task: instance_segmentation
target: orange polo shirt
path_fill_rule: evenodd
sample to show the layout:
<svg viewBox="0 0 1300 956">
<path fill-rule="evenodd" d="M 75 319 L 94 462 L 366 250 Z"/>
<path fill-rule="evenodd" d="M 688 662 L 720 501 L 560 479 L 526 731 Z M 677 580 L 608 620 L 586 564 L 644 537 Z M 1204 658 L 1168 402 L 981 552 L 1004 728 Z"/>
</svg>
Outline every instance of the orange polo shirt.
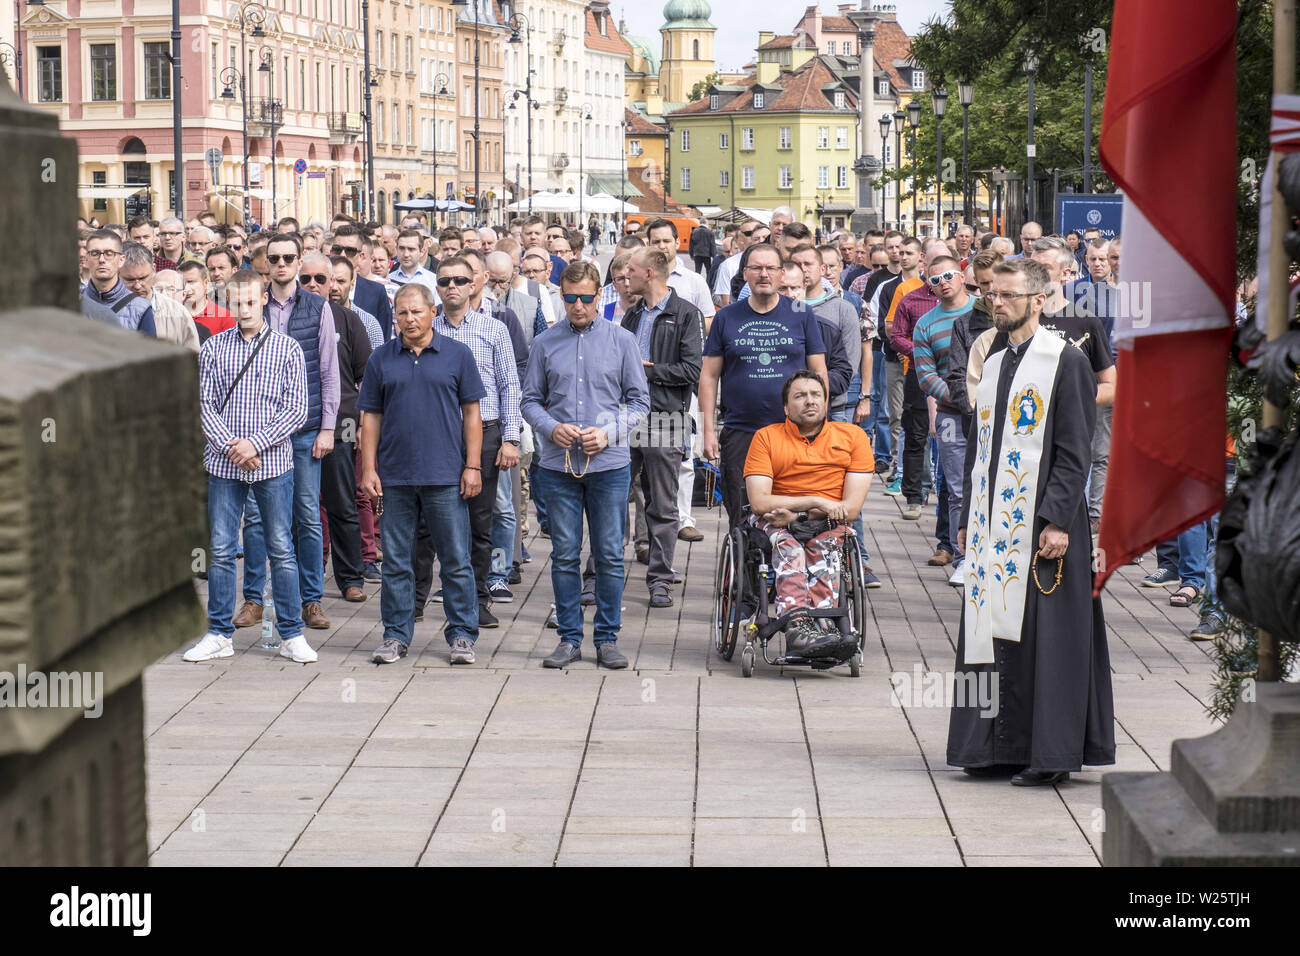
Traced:
<svg viewBox="0 0 1300 956">
<path fill-rule="evenodd" d="M 846 472 L 873 473 L 874 459 L 866 433 L 857 424 L 827 421 L 811 442 L 802 435 L 797 427 L 787 418 L 782 423 L 766 426 L 755 433 L 745 462 L 744 475 L 762 475 L 773 479 L 772 494 L 791 497 L 818 496 L 837 501 L 842 500 Z"/>
</svg>

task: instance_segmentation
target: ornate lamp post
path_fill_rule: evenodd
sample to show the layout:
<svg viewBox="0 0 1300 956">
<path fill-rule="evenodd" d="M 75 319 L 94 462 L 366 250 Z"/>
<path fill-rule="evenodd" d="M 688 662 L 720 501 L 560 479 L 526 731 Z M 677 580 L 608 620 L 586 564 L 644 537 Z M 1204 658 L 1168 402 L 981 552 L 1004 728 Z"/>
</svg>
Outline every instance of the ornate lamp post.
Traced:
<svg viewBox="0 0 1300 956">
<path fill-rule="evenodd" d="M 884 171 L 888 137 L 892 122 L 892 115 L 887 113 L 881 116 L 878 121 L 880 129 L 882 149 L 881 160 L 882 173 Z M 883 228 L 886 212 L 886 184 L 882 179 L 881 188 L 881 205 L 882 217 L 881 225 Z"/>
<path fill-rule="evenodd" d="M 896 172 L 901 170 L 901 148 L 903 131 L 906 114 L 899 108 L 892 114 L 895 130 L 895 168 Z M 902 227 L 901 218 L 901 179 L 896 182 L 895 193 L 895 228 L 901 231 Z"/>
<path fill-rule="evenodd" d="M 365 204 L 366 212 L 363 218 L 367 220 L 376 220 L 375 202 L 373 140 L 371 123 L 372 101 L 371 87 L 379 85 L 371 73 L 369 12 L 369 0 L 361 0 L 361 20 L 363 43 L 364 109 L 366 128 L 366 200 Z"/>
<path fill-rule="evenodd" d="M 476 223 L 482 220 L 480 188 L 481 166 L 480 122 L 480 95 L 479 0 L 451 0 L 451 6 L 456 7 L 471 6 L 473 10 L 474 36 L 473 47 L 474 89 L 474 123 L 472 135 L 474 147 L 474 182 Z"/>
<path fill-rule="evenodd" d="M 1027 188 L 1026 221 L 1035 220 L 1035 174 L 1034 163 L 1036 150 L 1034 140 L 1034 78 L 1039 62 L 1031 47 L 1026 55 L 1023 65 L 1027 77 L 1028 115 L 1027 168 L 1026 186 Z"/>
<path fill-rule="evenodd" d="M 932 106 L 936 119 L 937 176 L 936 181 L 936 209 L 935 213 L 936 237 L 942 238 L 942 196 L 943 174 L 942 139 L 942 119 L 946 112 L 946 104 L 949 95 L 944 87 L 939 87 L 932 90 Z"/>
<path fill-rule="evenodd" d="M 23 88 L 23 78 L 21 48 L 5 42 L 0 42 L 0 64 L 3 64 L 7 71 L 11 63 L 15 66 L 16 89 L 20 97 L 25 99 Z"/>
<path fill-rule="evenodd" d="M 906 108 L 909 126 L 912 133 L 912 140 L 911 149 L 913 173 L 912 198 L 912 232 L 916 232 L 916 224 L 918 216 L 916 164 L 917 156 L 917 130 L 919 126 L 922 108 L 919 102 L 913 99 Z"/>
<path fill-rule="evenodd" d="M 962 153 L 963 217 L 964 223 L 969 224 L 973 223 L 972 208 L 972 199 L 968 174 L 967 158 L 968 148 L 968 127 L 969 109 L 973 102 L 973 85 L 968 78 L 958 82 L 959 101 L 963 111 L 963 149 Z"/>
<path fill-rule="evenodd" d="M 274 51 L 264 45 L 258 50 L 260 63 L 257 71 L 267 73 L 269 96 L 266 106 L 269 116 L 269 124 L 271 132 L 271 151 L 270 160 L 272 195 L 272 222 L 278 222 L 276 147 L 277 130 L 281 124 L 281 104 L 275 99 L 274 78 Z"/>
<path fill-rule="evenodd" d="M 585 231 L 584 206 L 583 200 L 585 192 L 584 153 L 584 142 L 586 134 L 586 123 L 592 119 L 590 103 L 583 103 L 579 108 L 580 120 L 582 124 L 579 130 L 579 147 L 580 165 L 578 191 L 579 195 L 579 218 L 578 223 L 579 229 Z"/>
<path fill-rule="evenodd" d="M 237 71 L 241 85 L 242 106 L 244 115 L 243 126 L 244 130 L 243 151 L 244 171 L 243 175 L 244 191 L 244 228 L 247 233 L 251 222 L 251 202 L 248 172 L 249 155 L 247 133 L 247 92 L 245 78 L 245 72 L 248 66 L 248 57 L 246 43 L 246 35 L 250 35 L 255 39 L 263 39 L 267 36 L 263 28 L 266 17 L 266 11 L 262 4 L 248 0 L 240 5 L 236 19 L 240 29 L 240 49 L 241 65 Z M 251 31 L 246 30 L 251 25 Z"/>
<path fill-rule="evenodd" d="M 234 67 L 226 67 L 219 73 L 219 79 L 224 88 L 219 96 L 223 99 L 232 101 L 235 97 L 233 86 L 237 81 L 240 90 L 243 163 L 243 227 L 247 233 L 251 216 L 248 173 L 247 95 L 246 86 L 242 72 Z"/>
<path fill-rule="evenodd" d="M 439 201 L 437 184 L 438 162 L 438 142 L 436 121 L 435 119 L 433 161 L 434 165 L 433 176 L 433 195 L 435 204 L 431 213 L 431 223 L 437 223 L 437 202 Z M 451 95 L 447 89 L 448 75 L 440 72 L 434 76 L 435 95 L 441 97 L 447 97 Z"/>
<path fill-rule="evenodd" d="M 506 23 L 513 31 L 507 42 L 513 44 L 525 43 L 525 79 L 523 91 L 526 101 L 528 188 L 528 213 L 532 215 L 533 172 L 532 125 L 532 111 L 537 105 L 533 101 L 531 77 L 534 73 L 531 58 L 531 23 L 523 13 L 514 13 Z M 519 91 L 515 91 L 509 109 L 514 109 L 514 100 L 519 96 Z M 521 30 L 525 34 L 521 38 Z"/>
</svg>

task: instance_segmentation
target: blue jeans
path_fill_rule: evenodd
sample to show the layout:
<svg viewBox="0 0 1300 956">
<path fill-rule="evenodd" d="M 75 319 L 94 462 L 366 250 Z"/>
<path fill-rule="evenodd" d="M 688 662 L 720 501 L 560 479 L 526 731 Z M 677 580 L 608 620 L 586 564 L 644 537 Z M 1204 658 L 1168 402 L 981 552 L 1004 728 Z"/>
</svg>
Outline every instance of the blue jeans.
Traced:
<svg viewBox="0 0 1300 956">
<path fill-rule="evenodd" d="M 590 473 L 581 478 L 546 468 L 538 468 L 538 487 L 545 494 L 551 521 L 552 562 L 552 587 L 555 598 L 559 637 L 563 641 L 580 647 L 583 639 L 583 612 L 580 604 L 581 586 L 580 565 L 584 512 L 586 516 L 596 575 L 596 606 L 593 641 L 597 645 L 616 642 L 621 625 L 621 601 L 625 580 L 623 546 L 626 529 L 626 506 L 630 483 L 630 467 Z"/>
<path fill-rule="evenodd" d="M 1195 586 L 1199 591 L 1204 592 L 1207 584 L 1208 522 L 1202 522 L 1181 533 L 1177 539 L 1179 557 L 1178 564 L 1178 571 L 1181 584 Z"/>
<path fill-rule="evenodd" d="M 489 587 L 506 582 L 513 563 L 517 521 L 514 508 L 513 493 L 513 477 L 516 466 L 511 469 L 499 471 L 497 494 L 493 509 L 492 532 L 492 555 L 491 568 L 488 578 Z"/>
<path fill-rule="evenodd" d="M 1215 554 L 1217 546 L 1217 536 L 1219 525 L 1219 514 L 1209 519 L 1207 568 L 1206 573 L 1206 585 L 1204 592 L 1206 602 L 1211 603 L 1217 600 L 1216 585 Z M 1226 492 L 1230 495 L 1236 484 L 1236 459 L 1228 459 L 1226 463 L 1225 478 Z"/>
<path fill-rule="evenodd" d="M 438 557 L 446 620 L 444 636 L 449 645 L 459 637 L 475 642 L 478 635 L 478 605 L 476 583 L 470 560 L 471 540 L 468 504 L 460 495 L 458 485 L 416 486 L 388 485 L 384 487 L 381 527 L 384 556 L 382 567 L 381 612 L 385 640 L 396 640 L 409 647 L 412 640 L 415 611 L 415 587 L 414 554 L 421 508 Z"/>
<path fill-rule="evenodd" d="M 299 575 L 293 547 L 291 524 L 294 478 L 292 469 L 277 477 L 250 483 L 208 475 L 208 513 L 211 532 L 210 558 L 208 572 L 208 611 L 210 631 L 229 638 L 234 632 L 232 621 L 236 591 L 236 554 L 239 532 L 246 502 L 256 500 L 268 530 L 274 602 L 281 640 L 287 640 L 301 636 L 303 627 L 299 586 Z M 259 589 L 255 603 L 262 604 L 263 598 Z"/>
<path fill-rule="evenodd" d="M 530 497 L 536 512 L 540 529 L 550 534 L 550 520 L 543 490 L 540 486 L 538 478 L 541 454 L 539 447 L 532 457 L 529 467 L 529 485 Z"/>
<path fill-rule="evenodd" d="M 893 461 L 890 434 L 890 416 L 887 399 L 887 369 L 882 349 L 873 349 L 873 375 L 869 394 L 871 402 L 871 414 L 866 421 L 868 434 L 873 440 L 873 449 L 875 457 L 885 465 L 892 465 Z"/>
<path fill-rule="evenodd" d="M 321 461 L 312 456 L 312 448 L 317 434 L 317 430 L 305 430 L 292 435 L 293 451 L 293 504 L 292 515 L 293 535 L 299 575 L 299 587 L 302 605 L 321 602 L 323 595 L 323 539 L 320 521 L 320 495 Z M 261 604 L 265 583 L 267 552 L 260 509 L 251 494 L 245 514 L 244 531 L 245 558 L 243 592 L 245 600 Z"/>
<path fill-rule="evenodd" d="M 949 488 L 946 475 L 940 462 L 935 480 L 937 492 L 936 517 L 936 535 L 937 547 L 947 550 L 951 553 L 956 554 L 955 534 L 956 528 L 951 519 Z"/>
<path fill-rule="evenodd" d="M 963 503 L 963 478 L 966 444 L 962 419 L 959 415 L 938 410 L 936 417 L 936 427 L 940 466 L 944 477 L 945 495 L 941 495 L 941 508 L 944 497 L 947 502 L 947 515 L 948 539 L 955 549 Z M 959 559 L 963 556 L 954 550 L 954 556 Z"/>
</svg>

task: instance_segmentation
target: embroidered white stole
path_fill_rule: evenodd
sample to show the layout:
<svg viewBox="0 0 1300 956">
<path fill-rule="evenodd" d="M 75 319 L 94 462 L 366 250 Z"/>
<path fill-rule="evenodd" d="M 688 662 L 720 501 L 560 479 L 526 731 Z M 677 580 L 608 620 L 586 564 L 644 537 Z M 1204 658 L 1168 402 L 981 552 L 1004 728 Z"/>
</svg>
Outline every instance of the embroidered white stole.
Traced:
<svg viewBox="0 0 1300 956">
<path fill-rule="evenodd" d="M 993 638 L 1020 642 L 1031 561 L 1038 545 L 1034 539 L 1035 507 L 1047 417 L 1060 357 L 1066 345 L 1062 338 L 1039 330 L 1022 348 L 1028 349 L 1013 376 L 997 462 L 991 461 L 994 418 L 1000 379 L 1008 350 L 1001 351 L 986 362 L 976 396 L 977 452 L 968 485 L 971 503 L 966 540 L 964 659 L 966 665 L 993 663 Z"/>
</svg>

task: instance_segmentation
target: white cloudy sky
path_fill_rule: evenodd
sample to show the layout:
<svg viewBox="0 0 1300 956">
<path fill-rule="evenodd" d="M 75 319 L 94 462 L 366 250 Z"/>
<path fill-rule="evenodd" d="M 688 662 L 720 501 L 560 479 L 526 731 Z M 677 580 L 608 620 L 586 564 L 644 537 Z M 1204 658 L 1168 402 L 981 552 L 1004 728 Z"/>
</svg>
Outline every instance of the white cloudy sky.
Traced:
<svg viewBox="0 0 1300 956">
<path fill-rule="evenodd" d="M 720 69 L 737 69 L 754 57 L 759 29 L 770 30 L 778 34 L 790 32 L 809 4 L 800 0 L 724 0 L 709 0 L 712 10 L 711 20 L 718 29 L 716 36 L 716 56 Z M 662 12 L 666 0 L 645 0 L 639 3 L 626 0 L 613 0 L 611 7 L 616 17 L 626 20 L 628 34 L 649 38 L 657 45 L 660 41 L 659 27 L 664 23 Z M 927 20 L 946 11 L 950 5 L 948 0 L 893 0 L 901 25 L 909 35 L 916 33 Z M 834 13 L 837 6 L 836 0 L 828 0 L 822 3 L 823 13 Z"/>
</svg>

